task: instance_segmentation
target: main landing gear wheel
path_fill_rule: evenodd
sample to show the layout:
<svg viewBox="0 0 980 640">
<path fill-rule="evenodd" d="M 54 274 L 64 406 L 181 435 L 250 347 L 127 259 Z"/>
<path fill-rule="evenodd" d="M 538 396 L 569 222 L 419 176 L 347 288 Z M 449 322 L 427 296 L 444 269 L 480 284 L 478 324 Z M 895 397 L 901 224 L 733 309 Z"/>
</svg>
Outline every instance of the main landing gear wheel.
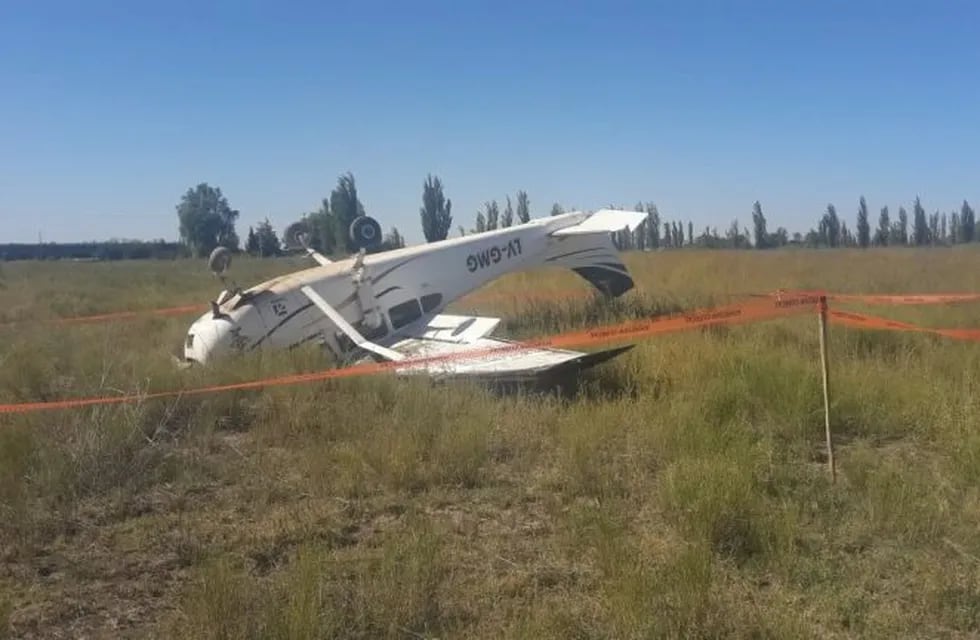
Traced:
<svg viewBox="0 0 980 640">
<path fill-rule="evenodd" d="M 208 260 L 209 269 L 216 275 L 220 277 L 228 268 L 231 262 L 232 254 L 230 250 L 223 246 L 218 246 L 210 253 Z"/>
<path fill-rule="evenodd" d="M 368 250 L 376 247 L 381 244 L 382 238 L 382 231 L 379 223 L 374 219 L 368 216 L 358 216 L 351 223 L 349 230 L 350 239 L 356 248 Z"/>
</svg>

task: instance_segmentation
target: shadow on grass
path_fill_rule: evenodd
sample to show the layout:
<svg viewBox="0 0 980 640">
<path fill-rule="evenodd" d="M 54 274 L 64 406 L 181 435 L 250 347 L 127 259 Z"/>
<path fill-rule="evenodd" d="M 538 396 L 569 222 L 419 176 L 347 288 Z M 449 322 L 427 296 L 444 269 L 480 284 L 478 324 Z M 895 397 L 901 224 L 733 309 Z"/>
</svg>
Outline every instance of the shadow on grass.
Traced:
<svg viewBox="0 0 980 640">
<path fill-rule="evenodd" d="M 525 396 L 552 398 L 569 403 L 580 401 L 594 402 L 615 400 L 627 398 L 634 399 L 639 397 L 640 391 L 634 379 L 626 368 L 609 362 L 583 370 L 574 368 L 533 378 L 504 380 L 476 379 L 447 379 L 433 383 L 450 389 L 477 388 L 498 398 L 511 398 Z M 624 351 L 633 348 L 629 345 Z"/>
</svg>

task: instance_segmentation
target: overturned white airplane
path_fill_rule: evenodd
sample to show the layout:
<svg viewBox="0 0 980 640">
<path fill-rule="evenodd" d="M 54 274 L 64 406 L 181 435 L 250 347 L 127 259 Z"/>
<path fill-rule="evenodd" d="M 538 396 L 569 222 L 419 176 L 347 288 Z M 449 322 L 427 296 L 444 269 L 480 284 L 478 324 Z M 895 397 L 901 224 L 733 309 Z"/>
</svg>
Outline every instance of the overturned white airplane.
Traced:
<svg viewBox="0 0 980 640">
<path fill-rule="evenodd" d="M 225 355 L 264 349 L 287 349 L 316 340 L 342 364 L 369 359 L 392 361 L 395 373 L 475 377 L 500 382 L 515 382 L 580 371 L 620 354 L 631 346 L 590 353 L 548 348 L 531 348 L 486 355 L 487 349 L 513 343 L 489 336 L 501 320 L 497 318 L 442 313 L 448 304 L 509 272 L 550 265 L 571 269 L 607 296 L 618 297 L 633 287 L 633 281 L 612 242 L 612 232 L 636 228 L 647 216 L 641 212 L 605 209 L 592 213 L 574 212 L 533 220 L 519 225 L 411 247 L 371 254 L 364 251 L 380 242 L 382 230 L 376 221 L 364 215 L 355 219 L 350 228 L 351 238 L 360 249 L 358 255 L 334 262 L 307 247 L 307 252 L 320 265 L 278 277 L 246 290 L 227 286 L 208 312 L 192 323 L 184 343 L 184 363 L 204 364 Z M 210 266 L 222 280 L 231 255 L 221 247 L 211 254 Z M 448 356 L 445 361 L 412 362 L 412 358 L 428 358 Z"/>
</svg>

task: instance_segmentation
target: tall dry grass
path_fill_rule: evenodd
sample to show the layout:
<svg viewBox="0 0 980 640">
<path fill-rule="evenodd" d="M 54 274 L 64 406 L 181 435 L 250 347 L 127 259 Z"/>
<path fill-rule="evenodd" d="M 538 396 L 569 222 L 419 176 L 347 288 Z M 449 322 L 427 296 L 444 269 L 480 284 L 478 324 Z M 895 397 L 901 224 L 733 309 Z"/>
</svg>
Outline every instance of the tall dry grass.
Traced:
<svg viewBox="0 0 980 640">
<path fill-rule="evenodd" d="M 201 638 L 452 637 L 972 637 L 980 624 L 980 436 L 980 347 L 935 337 L 830 327 L 832 410 L 839 478 L 833 487 L 826 470 L 816 317 L 804 316 L 754 325 L 657 337 L 589 374 L 576 395 L 520 393 L 502 396 L 467 384 L 432 385 L 423 380 L 364 378 L 98 409 L 0 417 L 0 533 L 7 572 L 0 580 L 14 637 L 44 637 L 81 624 L 103 634 L 126 608 L 144 611 L 126 635 Z M 978 290 L 980 256 L 970 247 L 953 250 L 722 252 L 671 252 L 626 255 L 639 289 L 612 306 L 579 298 L 544 302 L 498 295 L 461 302 L 453 308 L 501 314 L 514 335 L 531 335 L 730 301 L 743 294 L 789 287 L 865 293 Z M 183 320 L 152 318 L 126 323 L 52 330 L 42 326 L 2 330 L 1 401 L 155 389 L 322 367 L 312 350 L 250 359 L 184 378 L 166 360 L 187 326 Z M 9 308 L 28 316 L 171 304 L 170 279 L 187 276 L 203 301 L 215 283 L 181 264 L 4 266 Z M 979 326 L 976 304 L 927 308 L 853 308 L 935 326 Z M 488 288 L 493 294 L 586 290 L 572 273 L 544 271 L 502 279 Z M 55 614 L 70 586 L 89 593 L 90 613 Z M 281 264 L 241 261 L 244 274 L 270 273 Z M 45 299 L 71 281 L 70 303 Z"/>
</svg>

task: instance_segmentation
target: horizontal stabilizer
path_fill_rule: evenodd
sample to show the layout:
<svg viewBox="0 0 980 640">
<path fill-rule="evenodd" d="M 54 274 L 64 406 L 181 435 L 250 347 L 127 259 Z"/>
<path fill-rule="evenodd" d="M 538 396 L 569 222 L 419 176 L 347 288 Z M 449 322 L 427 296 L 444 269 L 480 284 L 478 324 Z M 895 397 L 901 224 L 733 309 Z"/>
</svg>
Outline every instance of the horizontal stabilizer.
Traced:
<svg viewBox="0 0 980 640">
<path fill-rule="evenodd" d="M 559 229 L 551 233 L 552 236 L 567 236 L 621 231 L 625 228 L 631 231 L 641 224 L 648 217 L 648 213 L 635 211 L 603 209 L 594 213 L 579 224 Z"/>
</svg>

